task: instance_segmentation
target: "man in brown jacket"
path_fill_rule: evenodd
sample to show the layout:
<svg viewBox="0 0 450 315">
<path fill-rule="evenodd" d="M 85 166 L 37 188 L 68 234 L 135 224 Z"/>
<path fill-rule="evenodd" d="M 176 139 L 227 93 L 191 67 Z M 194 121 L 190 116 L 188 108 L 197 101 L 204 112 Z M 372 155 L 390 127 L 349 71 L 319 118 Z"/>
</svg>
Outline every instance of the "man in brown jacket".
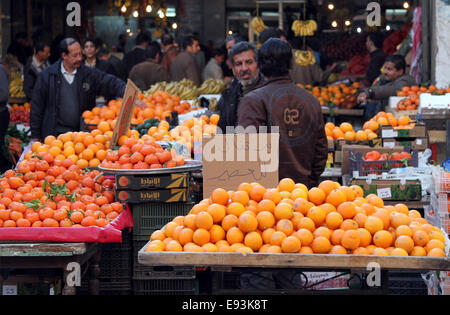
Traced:
<svg viewBox="0 0 450 315">
<path fill-rule="evenodd" d="M 316 186 L 325 168 L 328 152 L 324 123 L 320 105 L 317 99 L 305 90 L 294 84 L 289 76 L 289 71 L 292 65 L 292 49 L 280 39 L 270 38 L 261 48 L 259 52 L 259 69 L 268 80 L 259 87 L 247 92 L 239 104 L 238 115 L 238 126 L 244 127 L 255 126 L 258 130 L 259 126 L 267 126 L 270 133 L 270 127 L 279 127 L 280 136 L 279 155 L 279 178 L 292 178 L 295 182 L 305 184 L 310 188 Z"/>
<path fill-rule="evenodd" d="M 166 71 L 170 73 L 170 68 L 174 59 L 175 59 L 179 52 L 178 46 L 177 48 L 171 35 L 169 34 L 164 34 L 162 38 L 162 40 L 161 45 L 164 51 L 164 56 L 163 54 L 161 64 L 166 70 Z"/>
<path fill-rule="evenodd" d="M 193 36 L 187 36 L 183 42 L 183 47 L 184 51 L 180 52 L 175 59 L 174 59 L 170 69 L 171 81 L 180 81 L 184 79 L 188 79 L 194 82 L 196 86 L 200 87 L 201 83 L 201 78 L 198 66 L 196 61 L 194 57 L 200 50 L 199 41 Z"/>
<path fill-rule="evenodd" d="M 155 45 L 151 45 L 146 48 L 146 56 L 147 60 L 133 67 L 130 73 L 129 77 L 137 86 L 142 91 L 146 91 L 154 84 L 160 82 L 166 82 L 170 81 L 169 75 L 162 65 L 158 64 L 157 62 L 159 59 L 160 53 L 160 49 Z"/>
<path fill-rule="evenodd" d="M 389 97 L 394 96 L 404 87 L 417 85 L 416 80 L 410 75 L 405 73 L 406 69 L 406 62 L 403 56 L 399 55 L 394 55 L 386 58 L 383 68 L 383 73 L 371 88 L 368 88 L 358 95 L 357 102 L 366 105 L 366 110 L 365 117 L 370 119 L 378 112 L 385 111 L 385 108 L 388 103 Z"/>
</svg>

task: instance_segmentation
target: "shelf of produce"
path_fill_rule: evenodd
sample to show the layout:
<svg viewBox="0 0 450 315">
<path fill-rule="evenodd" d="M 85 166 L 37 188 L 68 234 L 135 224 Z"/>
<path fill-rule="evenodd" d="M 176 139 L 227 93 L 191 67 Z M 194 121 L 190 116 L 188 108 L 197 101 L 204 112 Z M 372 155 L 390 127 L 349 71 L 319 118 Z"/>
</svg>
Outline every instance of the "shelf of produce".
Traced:
<svg viewBox="0 0 450 315">
<path fill-rule="evenodd" d="M 27 99 L 25 98 L 11 98 L 8 100 L 8 104 L 25 104 L 27 101 Z"/>
<path fill-rule="evenodd" d="M 361 118 L 364 114 L 364 110 L 362 109 L 344 109 L 336 108 L 338 109 L 334 109 L 334 115 L 332 116 L 354 116 L 358 117 L 361 116 Z M 322 113 L 325 115 L 330 115 L 331 111 L 332 110 L 328 107 L 322 107 Z"/>
<path fill-rule="evenodd" d="M 320 269 L 366 269 L 369 264 L 375 262 L 379 264 L 381 269 L 398 270 L 450 270 L 450 258 L 411 257 L 378 256 L 368 255 L 340 255 L 318 254 L 268 254 L 256 253 L 243 255 L 239 253 L 206 253 L 144 252 L 145 247 L 138 252 L 138 262 L 143 265 L 152 266 L 185 266 L 208 267 L 248 267 L 271 268 L 297 268 Z"/>
</svg>

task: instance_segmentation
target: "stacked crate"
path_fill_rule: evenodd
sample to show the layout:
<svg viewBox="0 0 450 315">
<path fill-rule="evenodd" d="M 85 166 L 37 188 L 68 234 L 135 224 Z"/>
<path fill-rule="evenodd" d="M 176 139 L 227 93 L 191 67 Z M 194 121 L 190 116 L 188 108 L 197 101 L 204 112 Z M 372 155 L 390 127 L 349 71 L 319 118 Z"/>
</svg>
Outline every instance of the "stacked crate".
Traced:
<svg viewBox="0 0 450 315">
<path fill-rule="evenodd" d="M 398 146 L 408 147 L 412 150 L 423 151 L 427 149 L 429 145 L 427 130 L 426 126 L 423 124 L 417 123 L 413 128 L 409 129 L 396 129 L 391 126 L 381 126 L 381 136 L 383 143 L 383 147 L 392 148 Z"/>
<path fill-rule="evenodd" d="M 447 234 L 450 234 L 450 204 L 449 200 L 450 194 L 450 172 L 446 172 L 443 168 L 439 167 L 434 167 L 432 175 L 434 180 L 433 192 L 431 195 L 431 208 L 433 212 L 431 217 L 434 217 L 433 222 L 436 226 L 440 226 Z"/>
<path fill-rule="evenodd" d="M 117 187 L 116 196 L 119 201 L 128 203 L 133 216 L 134 225 L 132 235 L 132 279 L 133 295 L 190 295 L 195 294 L 196 276 L 194 267 L 175 267 L 171 266 L 157 267 L 144 266 L 138 263 L 138 253 L 149 241 L 150 237 L 153 232 L 162 228 L 175 217 L 187 215 L 194 205 L 190 188 L 191 174 L 187 172 L 183 173 L 152 175 L 116 175 L 116 182 Z"/>
</svg>

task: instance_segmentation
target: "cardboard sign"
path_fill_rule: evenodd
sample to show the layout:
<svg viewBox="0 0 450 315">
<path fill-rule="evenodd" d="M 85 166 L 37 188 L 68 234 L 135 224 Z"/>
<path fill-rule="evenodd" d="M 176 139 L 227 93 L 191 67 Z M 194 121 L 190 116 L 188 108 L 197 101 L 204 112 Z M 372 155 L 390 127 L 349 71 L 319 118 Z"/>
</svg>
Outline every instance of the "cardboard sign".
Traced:
<svg viewBox="0 0 450 315">
<path fill-rule="evenodd" d="M 257 182 L 267 188 L 276 188 L 279 180 L 278 170 L 279 164 L 279 133 L 270 134 L 262 133 L 260 134 L 222 134 L 210 137 L 203 137 L 202 151 L 203 169 L 203 193 L 205 197 L 209 197 L 214 189 L 218 188 L 222 188 L 226 190 L 236 190 L 241 183 L 248 182 L 248 183 Z"/>
<path fill-rule="evenodd" d="M 122 104 L 118 117 L 111 140 L 111 147 L 115 147 L 120 137 L 124 135 L 127 135 L 130 128 L 134 110 L 135 105 L 138 98 L 139 89 L 129 78 L 128 80 Z"/>
</svg>

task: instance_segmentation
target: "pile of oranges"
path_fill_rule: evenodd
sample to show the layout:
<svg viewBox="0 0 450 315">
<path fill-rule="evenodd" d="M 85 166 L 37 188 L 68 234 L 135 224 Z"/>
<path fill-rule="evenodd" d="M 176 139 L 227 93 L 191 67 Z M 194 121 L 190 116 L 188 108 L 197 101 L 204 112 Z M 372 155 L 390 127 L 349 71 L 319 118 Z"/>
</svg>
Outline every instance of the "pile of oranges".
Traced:
<svg viewBox="0 0 450 315">
<path fill-rule="evenodd" d="M 94 171 L 83 173 L 82 169 L 75 164 L 72 159 L 67 158 L 63 161 L 57 160 L 47 153 L 41 153 L 28 160 L 18 163 L 16 171 L 10 170 L 6 171 L 0 183 L 1 190 L 0 195 L 0 228 L 23 227 L 77 227 L 94 226 L 105 227 L 123 211 L 123 204 L 114 201 L 113 180 L 100 176 L 100 171 Z"/>
<path fill-rule="evenodd" d="M 328 139 L 333 140 L 361 141 L 372 140 L 378 138 L 378 133 L 380 126 L 391 126 L 397 129 L 412 129 L 415 125 L 408 116 L 403 116 L 398 119 L 396 119 L 392 113 L 380 112 L 364 124 L 362 130 L 356 132 L 350 123 L 345 122 L 338 126 L 336 126 L 330 122 L 325 125 L 325 131 Z"/>
<path fill-rule="evenodd" d="M 149 169 L 172 168 L 184 165 L 185 163 L 184 158 L 176 153 L 174 149 L 169 151 L 164 149 L 158 144 L 151 140 L 147 141 L 132 139 L 134 138 L 128 138 L 120 148 L 116 151 L 109 151 L 106 156 L 105 160 L 101 163 L 101 167 L 109 169 Z"/>
<path fill-rule="evenodd" d="M 397 96 L 402 97 L 407 97 L 399 102 L 397 106 L 397 110 L 417 110 L 420 104 L 420 95 L 424 93 L 428 93 L 436 95 L 443 95 L 450 92 L 450 87 L 446 89 L 438 89 L 435 85 L 430 85 L 428 88 L 426 87 L 413 86 L 409 87 L 403 87 L 401 91 L 397 92 Z"/>
<path fill-rule="evenodd" d="M 141 93 L 137 96 L 143 105 L 136 105 L 131 122 L 132 125 L 136 125 L 143 124 L 147 119 L 156 118 L 160 120 L 164 120 L 168 117 L 172 118 L 171 112 L 178 112 L 179 115 L 190 112 L 192 109 L 188 101 L 180 103 L 180 98 L 175 95 L 171 96 L 167 92 L 159 91 L 150 96 L 146 97 Z M 113 130 L 122 104 L 122 99 L 110 101 L 107 106 L 101 107 L 96 107 L 89 111 L 85 111 L 82 115 L 86 124 L 96 125 L 102 122 L 108 123 Z"/>
<path fill-rule="evenodd" d="M 347 96 L 355 96 L 357 93 L 360 86 L 358 82 L 356 82 L 351 85 L 342 84 L 336 85 L 331 85 L 327 87 L 322 87 L 316 86 L 314 87 L 310 85 L 303 86 L 299 84 L 300 87 L 304 88 L 311 93 L 318 99 L 321 106 L 326 106 L 330 104 L 334 104 L 334 106 L 339 107 L 344 101 Z"/>
<path fill-rule="evenodd" d="M 29 152 L 24 156 L 25 160 L 30 160 L 33 155 L 39 154 L 51 156 L 52 159 L 62 162 L 68 158 L 72 160 L 79 168 L 83 169 L 87 167 L 98 167 L 102 161 L 106 158 L 107 152 L 109 148 L 110 142 L 113 132 L 109 130 L 105 132 L 98 129 L 96 129 L 90 132 L 70 132 L 62 134 L 57 137 L 49 135 L 44 139 L 44 143 L 38 142 L 33 143 L 31 147 L 31 152 Z"/>
<path fill-rule="evenodd" d="M 331 181 L 324 181 L 319 186 L 309 190 L 302 184 L 296 184 L 292 179 L 282 179 L 277 188 L 268 189 L 257 183 L 242 183 L 235 192 L 218 189 L 214 190 L 211 196 L 193 207 L 188 215 L 176 217 L 161 229 L 153 232 L 145 251 L 226 252 L 255 253 L 347 254 L 364 255 L 421 256 L 445 257 L 445 239 L 440 229 L 431 225 L 415 210 L 409 210 L 403 203 L 392 206 L 385 206 L 383 200 L 375 195 L 369 195 L 364 199 L 362 188 L 358 186 L 346 187 Z"/>
</svg>

